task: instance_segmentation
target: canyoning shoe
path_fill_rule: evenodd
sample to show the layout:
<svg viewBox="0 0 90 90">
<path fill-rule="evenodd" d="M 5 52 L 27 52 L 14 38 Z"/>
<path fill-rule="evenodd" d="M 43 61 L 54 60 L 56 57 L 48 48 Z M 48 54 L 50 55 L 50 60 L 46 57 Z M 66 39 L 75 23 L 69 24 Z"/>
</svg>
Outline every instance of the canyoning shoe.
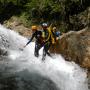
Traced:
<svg viewBox="0 0 90 90">
<path fill-rule="evenodd" d="M 45 57 L 43 57 L 42 60 L 43 62 L 45 59 Z"/>
<path fill-rule="evenodd" d="M 46 54 L 50 57 L 51 57 L 51 54 Z"/>
<path fill-rule="evenodd" d="M 34 53 L 35 57 L 39 57 L 39 53 L 35 52 Z"/>
</svg>

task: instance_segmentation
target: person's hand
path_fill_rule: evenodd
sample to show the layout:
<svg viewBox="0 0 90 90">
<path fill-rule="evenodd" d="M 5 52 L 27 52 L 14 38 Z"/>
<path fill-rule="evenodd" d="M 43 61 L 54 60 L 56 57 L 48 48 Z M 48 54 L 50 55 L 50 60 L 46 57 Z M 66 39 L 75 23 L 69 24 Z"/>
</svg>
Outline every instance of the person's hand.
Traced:
<svg viewBox="0 0 90 90">
<path fill-rule="evenodd" d="M 57 42 L 59 39 L 59 37 L 57 37 L 56 40 Z"/>
<path fill-rule="evenodd" d="M 24 46 L 23 46 L 20 48 L 19 48 L 22 52 L 26 46 L 25 44 Z"/>
</svg>

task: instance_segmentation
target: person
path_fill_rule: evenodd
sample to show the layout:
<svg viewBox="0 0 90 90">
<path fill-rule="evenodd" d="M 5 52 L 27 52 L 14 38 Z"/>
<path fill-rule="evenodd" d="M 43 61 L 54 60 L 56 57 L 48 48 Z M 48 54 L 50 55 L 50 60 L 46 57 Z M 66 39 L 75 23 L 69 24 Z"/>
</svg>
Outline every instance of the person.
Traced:
<svg viewBox="0 0 90 90">
<path fill-rule="evenodd" d="M 53 36 L 54 34 L 55 42 L 56 43 L 58 41 L 61 34 L 61 32 L 56 30 L 58 29 L 54 26 L 52 30 Z"/>
<path fill-rule="evenodd" d="M 36 26 L 32 26 L 32 35 L 30 39 L 24 47 L 26 47 L 33 39 L 33 38 L 37 39 L 35 41 L 35 47 L 34 54 L 37 58 L 39 55 L 39 51 L 41 47 L 42 47 L 44 43 L 42 39 L 42 32 L 36 28 L 38 27 Z"/>
<path fill-rule="evenodd" d="M 52 28 L 53 37 L 54 39 L 54 43 L 52 45 L 50 50 L 52 51 L 50 52 L 54 51 L 52 52 L 56 53 L 56 47 L 59 42 L 60 36 L 60 30 L 59 32 L 55 26 Z"/>
<path fill-rule="evenodd" d="M 49 49 L 52 43 L 51 40 L 51 33 L 49 27 L 48 29 L 48 24 L 47 23 L 43 23 L 42 26 L 42 30 L 43 28 L 42 32 L 43 30 L 42 36 L 44 40 L 44 42 L 43 55 L 42 60 L 45 60 L 46 54 L 51 57 L 51 54 L 49 53 Z"/>
</svg>

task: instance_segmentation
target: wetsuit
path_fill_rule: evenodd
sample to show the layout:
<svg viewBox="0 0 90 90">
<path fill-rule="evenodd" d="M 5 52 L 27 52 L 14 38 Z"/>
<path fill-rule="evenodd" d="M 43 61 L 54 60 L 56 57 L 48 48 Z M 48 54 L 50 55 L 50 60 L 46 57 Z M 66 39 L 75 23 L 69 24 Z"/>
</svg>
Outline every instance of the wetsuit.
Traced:
<svg viewBox="0 0 90 90">
<path fill-rule="evenodd" d="M 35 31 L 32 35 L 32 36 L 29 41 L 28 41 L 26 45 L 27 45 L 33 40 L 34 36 L 36 40 L 35 43 L 35 49 L 34 54 L 37 58 L 39 55 L 39 51 L 40 49 L 43 45 L 44 44 L 42 38 L 42 32 L 40 31 Z"/>
</svg>

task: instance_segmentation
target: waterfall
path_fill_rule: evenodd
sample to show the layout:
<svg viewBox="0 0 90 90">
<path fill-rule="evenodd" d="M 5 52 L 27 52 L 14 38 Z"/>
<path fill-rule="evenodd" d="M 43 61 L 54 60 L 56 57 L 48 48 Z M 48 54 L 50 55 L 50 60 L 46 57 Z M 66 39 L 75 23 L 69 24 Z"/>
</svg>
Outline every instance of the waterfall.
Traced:
<svg viewBox="0 0 90 90">
<path fill-rule="evenodd" d="M 87 78 L 86 71 L 78 66 L 78 65 L 73 62 L 69 62 L 64 60 L 64 59 L 61 55 L 55 54 L 54 56 L 54 53 L 52 58 L 47 56 L 45 61 L 43 61 L 41 60 L 42 56 L 42 48 L 39 53 L 40 54 L 38 58 L 34 57 L 34 47 L 35 43 L 34 42 L 30 43 L 27 47 L 22 50 L 19 48 L 21 48 L 26 44 L 28 40 L 24 37 L 21 36 L 17 33 L 11 30 L 7 29 L 1 25 L 0 26 L 0 48 L 3 52 L 7 52 L 7 54 L 2 54 L 2 52 L 1 51 L 0 58 L 0 69 L 1 73 L 0 82 L 0 90 L 88 90 Z"/>
</svg>

